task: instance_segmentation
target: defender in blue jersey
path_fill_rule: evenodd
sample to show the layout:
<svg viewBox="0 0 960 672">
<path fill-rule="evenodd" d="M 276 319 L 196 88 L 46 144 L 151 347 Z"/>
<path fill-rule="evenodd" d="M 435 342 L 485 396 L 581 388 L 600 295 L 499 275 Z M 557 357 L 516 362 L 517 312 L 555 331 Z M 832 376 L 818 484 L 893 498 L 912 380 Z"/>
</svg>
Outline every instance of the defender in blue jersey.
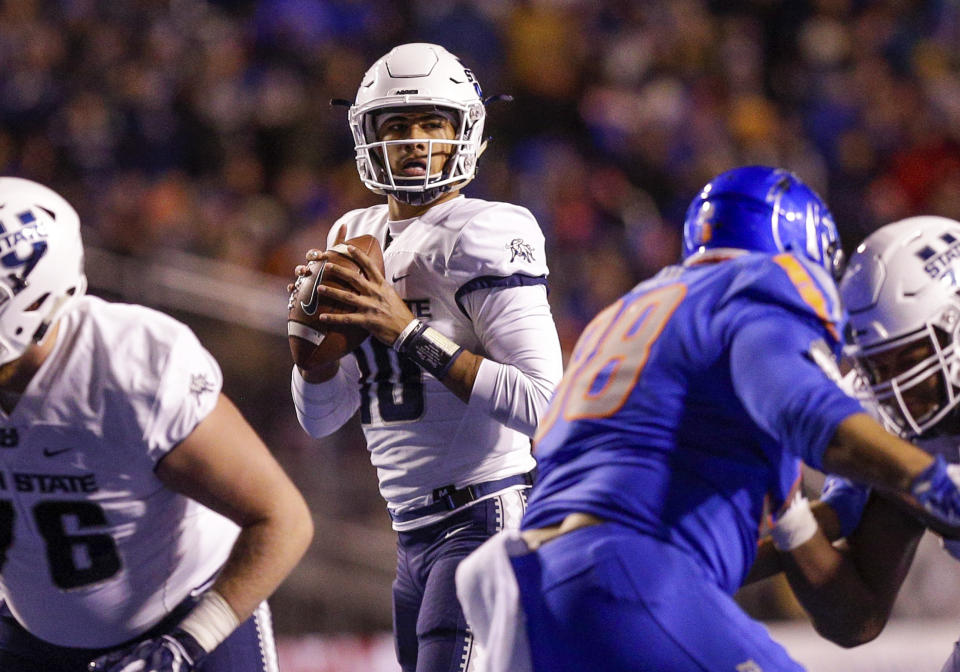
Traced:
<svg viewBox="0 0 960 672">
<path fill-rule="evenodd" d="M 936 515 L 955 523 L 960 494 L 941 463 L 887 433 L 839 388 L 837 363 L 844 321 L 832 276 L 839 265 L 837 233 L 827 206 L 807 187 L 789 172 L 753 165 L 725 173 L 708 184 L 690 206 L 684 226 L 685 260 L 638 286 L 598 315 L 583 333 L 535 440 L 540 473 L 519 533 L 499 537 L 472 555 L 458 570 L 458 593 L 477 638 L 486 650 L 489 670 L 609 670 L 770 672 L 802 669 L 731 598 L 752 565 L 765 510 L 791 513 L 801 460 L 889 489 L 910 490 L 928 500 Z M 816 524 L 783 535 L 791 547 L 816 532 Z"/>
</svg>

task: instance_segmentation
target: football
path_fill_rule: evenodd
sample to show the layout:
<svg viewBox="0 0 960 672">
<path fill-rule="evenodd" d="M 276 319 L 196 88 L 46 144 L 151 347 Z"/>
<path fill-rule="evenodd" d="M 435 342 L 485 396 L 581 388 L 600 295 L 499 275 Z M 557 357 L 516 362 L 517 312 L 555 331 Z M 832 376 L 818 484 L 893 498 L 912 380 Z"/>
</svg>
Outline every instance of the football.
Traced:
<svg viewBox="0 0 960 672">
<path fill-rule="evenodd" d="M 346 253 L 346 245 L 352 245 L 368 255 L 382 273 L 384 269 L 382 251 L 376 237 L 363 235 L 334 245 L 327 251 L 333 253 L 332 258 L 325 261 L 311 261 L 308 265 L 310 274 L 298 277 L 288 303 L 288 342 L 295 365 L 305 370 L 332 363 L 355 349 L 367 338 L 368 332 L 363 328 L 352 326 L 341 327 L 322 324 L 317 320 L 318 315 L 350 312 L 352 307 L 316 293 L 319 285 L 349 290 L 350 286 L 323 272 L 327 263 L 358 270 L 358 266 Z"/>
</svg>

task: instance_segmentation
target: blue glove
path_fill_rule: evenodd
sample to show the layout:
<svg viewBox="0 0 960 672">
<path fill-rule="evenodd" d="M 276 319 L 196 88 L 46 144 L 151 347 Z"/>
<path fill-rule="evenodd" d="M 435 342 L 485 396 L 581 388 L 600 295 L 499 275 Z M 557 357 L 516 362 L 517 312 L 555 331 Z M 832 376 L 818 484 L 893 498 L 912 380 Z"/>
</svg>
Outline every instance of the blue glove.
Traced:
<svg viewBox="0 0 960 672">
<path fill-rule="evenodd" d="M 870 488 L 855 483 L 841 476 L 830 474 L 825 479 L 820 499 L 824 503 L 828 504 L 835 513 L 841 526 L 841 536 L 845 538 L 849 536 L 859 524 L 866 504 L 870 495 Z"/>
<path fill-rule="evenodd" d="M 182 630 L 176 629 L 168 634 L 142 641 L 122 650 L 106 654 L 89 663 L 87 672 L 192 672 L 206 656 L 206 652 L 193 636 Z"/>
<path fill-rule="evenodd" d="M 916 477 L 911 485 L 910 492 L 920 505 L 934 518 L 953 528 L 960 529 L 960 465 L 948 465 L 941 455 L 937 455 L 934 462 Z"/>
</svg>

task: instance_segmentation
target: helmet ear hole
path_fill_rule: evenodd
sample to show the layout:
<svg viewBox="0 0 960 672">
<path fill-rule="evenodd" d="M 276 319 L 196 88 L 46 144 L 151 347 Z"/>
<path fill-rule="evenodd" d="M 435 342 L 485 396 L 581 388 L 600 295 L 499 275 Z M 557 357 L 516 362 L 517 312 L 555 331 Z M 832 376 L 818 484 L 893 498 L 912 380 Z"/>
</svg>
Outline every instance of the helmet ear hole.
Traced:
<svg viewBox="0 0 960 672">
<path fill-rule="evenodd" d="M 25 307 L 24 312 L 33 312 L 39 310 L 40 308 L 50 296 L 50 292 L 46 292 L 35 301 L 26 308 Z"/>
</svg>

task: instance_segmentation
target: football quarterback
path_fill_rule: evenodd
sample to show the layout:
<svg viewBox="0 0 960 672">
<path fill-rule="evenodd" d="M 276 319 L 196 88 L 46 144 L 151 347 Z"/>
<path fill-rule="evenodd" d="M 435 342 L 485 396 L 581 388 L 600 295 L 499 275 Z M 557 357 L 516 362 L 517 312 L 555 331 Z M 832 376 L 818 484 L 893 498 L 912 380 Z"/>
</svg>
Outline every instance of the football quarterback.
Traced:
<svg viewBox="0 0 960 672">
<path fill-rule="evenodd" d="M 363 77 L 348 116 L 360 179 L 386 203 L 346 213 L 332 226 L 327 246 L 364 235 L 376 236 L 383 251 L 383 273 L 358 249 L 351 252 L 362 274 L 327 264 L 324 272 L 337 274 L 351 289 L 340 290 L 318 285 L 324 295 L 353 307 L 354 311 L 320 316 L 331 325 L 360 325 L 372 334 L 360 347 L 333 364 L 292 371 L 292 394 L 300 424 L 315 438 L 332 433 L 357 412 L 399 542 L 393 596 L 398 658 L 404 672 L 437 672 L 476 668 L 476 650 L 455 596 L 454 572 L 459 561 L 497 530 L 518 525 L 535 470 L 529 442 L 562 370 L 561 352 L 546 293 L 547 268 L 543 233 L 529 211 L 516 205 L 465 197 L 460 191 L 475 177 L 484 146 L 485 101 L 476 76 L 445 48 L 431 43 L 402 44 L 375 62 Z M 306 259 L 332 259 L 331 253 L 311 249 Z M 300 278 L 310 270 L 300 265 Z"/>
</svg>

